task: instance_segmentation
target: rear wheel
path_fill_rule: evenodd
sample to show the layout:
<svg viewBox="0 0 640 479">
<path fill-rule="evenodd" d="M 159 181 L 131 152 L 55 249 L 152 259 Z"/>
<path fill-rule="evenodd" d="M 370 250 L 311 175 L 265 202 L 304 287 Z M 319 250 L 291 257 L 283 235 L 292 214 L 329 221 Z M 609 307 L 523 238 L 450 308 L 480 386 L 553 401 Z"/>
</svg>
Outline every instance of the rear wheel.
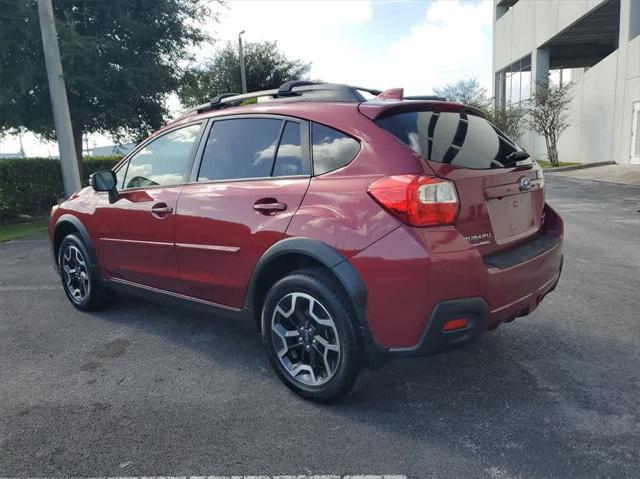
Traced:
<svg viewBox="0 0 640 479">
<path fill-rule="evenodd" d="M 329 401 L 339 398 L 350 390 L 357 376 L 361 362 L 361 350 L 358 343 L 350 312 L 339 286 L 331 275 L 319 269 L 306 269 L 287 275 L 276 283 L 267 294 L 262 311 L 262 334 L 264 346 L 270 361 L 278 376 L 290 389 L 304 397 L 317 401 Z"/>
<path fill-rule="evenodd" d="M 81 310 L 86 311 L 98 309 L 109 304 L 112 298 L 113 294 L 100 279 L 96 269 L 92 267 L 87 249 L 81 239 L 74 235 L 68 235 L 63 239 L 58 252 L 58 263 L 64 290 L 68 298 L 75 307 Z"/>
</svg>

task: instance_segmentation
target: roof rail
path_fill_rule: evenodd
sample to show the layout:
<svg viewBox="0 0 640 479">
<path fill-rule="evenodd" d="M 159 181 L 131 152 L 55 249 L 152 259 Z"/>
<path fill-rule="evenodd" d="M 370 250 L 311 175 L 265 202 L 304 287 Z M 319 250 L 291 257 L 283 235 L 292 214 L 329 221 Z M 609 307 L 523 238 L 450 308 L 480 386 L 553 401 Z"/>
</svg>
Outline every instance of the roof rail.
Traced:
<svg viewBox="0 0 640 479">
<path fill-rule="evenodd" d="M 207 110 L 212 109 L 217 105 L 221 103 L 221 101 L 225 98 L 233 97 L 239 95 L 236 93 L 224 93 L 216 96 L 208 103 L 203 104 L 197 106 L 191 110 L 187 113 L 196 112 L 200 113 Z"/>
<path fill-rule="evenodd" d="M 210 104 L 214 105 L 218 104 L 225 98 L 227 98 L 239 95 L 238 93 L 224 93 L 216 96 L 211 100 Z"/>
<path fill-rule="evenodd" d="M 262 98 L 269 98 L 273 100 L 290 101 L 323 101 L 346 102 L 362 102 L 367 100 L 360 92 L 365 92 L 375 96 L 383 94 L 381 90 L 360 87 L 343 84 L 328 83 L 303 80 L 294 80 L 283 83 L 278 89 L 266 90 L 242 94 L 232 93 L 225 93 L 217 95 L 209 102 L 195 107 L 185 112 L 179 119 L 204 112 L 238 105 L 245 101 Z M 404 100 L 445 100 L 444 98 L 437 96 L 406 96 Z"/>
<path fill-rule="evenodd" d="M 352 88 L 358 91 L 363 91 L 375 96 L 376 96 L 382 93 L 384 91 L 377 89 L 366 88 L 364 87 L 353 86 L 350 88 Z"/>
<path fill-rule="evenodd" d="M 300 95 L 300 93 L 294 92 L 291 90 L 295 87 L 303 86 L 316 85 L 321 84 L 321 82 L 317 82 L 301 80 L 294 80 L 283 83 L 278 89 L 278 96 L 281 97 L 297 95 Z"/>
<path fill-rule="evenodd" d="M 193 115 L 216 109 L 221 109 L 239 104 L 246 100 L 269 96 L 274 97 L 277 95 L 277 90 L 266 90 L 262 91 L 244 94 L 230 93 L 224 93 L 215 96 L 210 102 L 198 105 L 186 111 L 177 118 L 175 119 L 178 120 Z"/>
<path fill-rule="evenodd" d="M 230 93 L 219 94 L 207 103 L 199 105 L 187 111 L 178 118 L 182 118 L 203 112 L 237 105 L 247 100 L 269 97 L 273 99 L 288 100 L 355 102 L 361 102 L 367 99 L 359 92 L 366 92 L 373 95 L 381 94 L 381 90 L 352 86 L 344 84 L 338 84 L 300 80 L 284 82 L 278 89 L 258 91 L 244 94 Z"/>
<path fill-rule="evenodd" d="M 338 84 L 300 80 L 293 80 L 282 84 L 278 89 L 278 97 L 294 96 L 298 96 L 304 93 L 304 90 L 300 91 L 293 91 L 293 88 L 316 85 L 322 85 L 329 89 L 335 90 L 346 89 L 355 92 L 363 91 L 374 95 L 378 95 L 382 92 L 381 90 L 355 86 L 350 85 Z"/>
</svg>

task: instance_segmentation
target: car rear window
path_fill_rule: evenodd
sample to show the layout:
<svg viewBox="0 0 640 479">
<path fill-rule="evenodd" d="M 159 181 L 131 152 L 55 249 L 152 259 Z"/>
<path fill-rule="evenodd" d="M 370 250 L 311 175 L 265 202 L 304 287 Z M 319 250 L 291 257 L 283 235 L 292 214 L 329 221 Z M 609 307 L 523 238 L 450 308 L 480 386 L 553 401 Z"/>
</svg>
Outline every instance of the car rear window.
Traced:
<svg viewBox="0 0 640 479">
<path fill-rule="evenodd" d="M 474 169 L 486 169 L 516 166 L 508 161 L 506 156 L 521 149 L 502 132 L 488 121 L 480 117 L 462 112 L 442 112 L 424 111 L 422 112 L 405 112 L 377 120 L 379 126 L 391 133 L 409 146 L 418 154 L 428 160 Z"/>
<path fill-rule="evenodd" d="M 352 138 L 334 129 L 317 123 L 313 123 L 312 128 L 312 144 L 313 164 L 314 174 L 317 175 L 323 174 L 345 166 L 352 161 L 360 149 L 360 144 Z"/>
</svg>

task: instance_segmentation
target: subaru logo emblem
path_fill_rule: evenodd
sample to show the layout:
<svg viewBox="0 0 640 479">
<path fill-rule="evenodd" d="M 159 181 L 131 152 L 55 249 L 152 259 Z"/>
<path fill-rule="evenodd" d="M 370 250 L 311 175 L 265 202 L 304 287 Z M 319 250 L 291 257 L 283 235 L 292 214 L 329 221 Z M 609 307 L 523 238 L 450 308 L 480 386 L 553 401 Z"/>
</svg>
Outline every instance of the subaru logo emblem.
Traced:
<svg viewBox="0 0 640 479">
<path fill-rule="evenodd" d="M 519 182 L 521 191 L 529 191 L 532 187 L 532 183 L 530 179 L 528 177 L 524 176 L 525 177 L 520 178 Z"/>
</svg>

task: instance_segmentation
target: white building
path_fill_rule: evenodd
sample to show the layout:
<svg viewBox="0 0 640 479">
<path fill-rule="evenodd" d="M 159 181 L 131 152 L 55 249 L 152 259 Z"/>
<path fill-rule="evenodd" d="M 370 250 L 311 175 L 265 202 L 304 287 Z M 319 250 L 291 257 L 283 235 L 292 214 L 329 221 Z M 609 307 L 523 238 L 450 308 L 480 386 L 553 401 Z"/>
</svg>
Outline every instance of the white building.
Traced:
<svg viewBox="0 0 640 479">
<path fill-rule="evenodd" d="M 553 82 L 574 82 L 573 98 L 569 113 L 572 125 L 562 136 L 559 143 L 559 156 L 561 161 L 589 162 L 612 161 L 623 164 L 640 163 L 640 0 L 494 0 L 493 48 L 494 94 L 498 105 L 513 104 L 528 99 L 536 83 L 548 78 Z M 535 158 L 545 158 L 546 151 L 543 139 L 527 132 L 519 141 Z"/>
</svg>

